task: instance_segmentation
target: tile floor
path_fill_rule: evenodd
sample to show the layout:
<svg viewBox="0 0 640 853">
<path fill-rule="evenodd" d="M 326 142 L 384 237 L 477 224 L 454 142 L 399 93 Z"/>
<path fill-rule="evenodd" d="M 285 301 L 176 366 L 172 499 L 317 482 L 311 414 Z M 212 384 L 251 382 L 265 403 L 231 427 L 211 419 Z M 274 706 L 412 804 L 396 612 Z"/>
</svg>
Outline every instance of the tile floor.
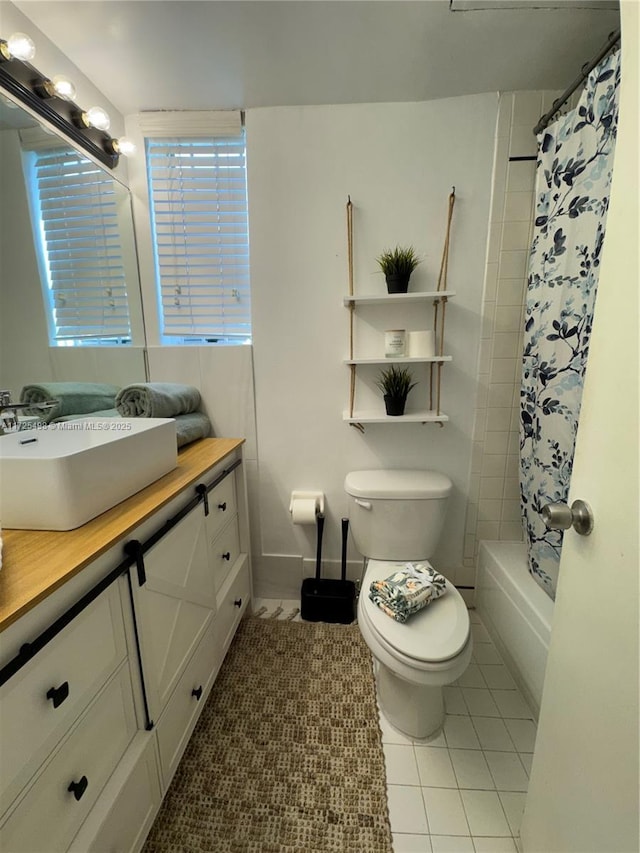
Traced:
<svg viewBox="0 0 640 853">
<path fill-rule="evenodd" d="M 443 731 L 429 742 L 410 739 L 392 728 L 381 713 L 380 719 L 386 766 L 389 808 L 395 853 L 518 853 L 519 831 L 535 742 L 536 728 L 531 712 L 497 652 L 477 613 L 470 611 L 474 644 L 473 660 L 464 674 L 453 686 L 445 688 L 446 719 Z M 300 619 L 298 601 L 254 600 L 254 613 L 264 606 L 266 617 L 281 607 L 278 617 Z"/>
</svg>

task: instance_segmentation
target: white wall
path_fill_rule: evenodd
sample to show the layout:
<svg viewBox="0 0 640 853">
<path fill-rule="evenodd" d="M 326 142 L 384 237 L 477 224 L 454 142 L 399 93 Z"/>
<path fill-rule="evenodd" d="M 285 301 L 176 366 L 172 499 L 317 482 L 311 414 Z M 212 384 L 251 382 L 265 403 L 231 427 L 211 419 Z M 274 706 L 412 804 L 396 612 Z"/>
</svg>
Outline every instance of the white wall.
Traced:
<svg viewBox="0 0 640 853">
<path fill-rule="evenodd" d="M 477 363 L 497 106 L 496 95 L 480 95 L 422 103 L 352 105 L 256 109 L 246 113 L 259 487 L 259 515 L 254 511 L 251 524 L 258 527 L 261 547 L 254 559 L 257 592 L 272 582 L 296 594 L 303 573 L 300 557 L 312 558 L 315 552 L 315 531 L 292 526 L 288 509 L 291 489 L 322 489 L 328 498 L 324 553 L 328 560 L 339 560 L 341 516 L 347 513 L 342 481 L 348 470 L 371 467 L 412 467 L 441 469 L 453 479 L 454 487 L 445 533 L 435 561 L 457 583 L 473 582 L 473 568 L 462 569 L 462 551 L 476 390 Z M 452 418 L 445 426 L 412 424 L 372 424 L 363 436 L 341 420 L 348 398 L 348 312 L 341 301 L 347 290 L 347 249 L 345 209 L 348 194 L 354 205 L 355 292 L 385 292 L 384 278 L 376 272 L 375 258 L 385 247 L 412 243 L 425 258 L 412 279 L 412 290 L 435 290 L 444 240 L 448 194 L 454 184 L 457 189 L 447 287 L 458 292 L 447 307 L 446 349 L 454 358 L 443 370 L 442 409 Z M 425 376 L 413 395 L 426 392 Z M 430 327 L 430 308 L 425 316 L 424 328 Z"/>
</svg>

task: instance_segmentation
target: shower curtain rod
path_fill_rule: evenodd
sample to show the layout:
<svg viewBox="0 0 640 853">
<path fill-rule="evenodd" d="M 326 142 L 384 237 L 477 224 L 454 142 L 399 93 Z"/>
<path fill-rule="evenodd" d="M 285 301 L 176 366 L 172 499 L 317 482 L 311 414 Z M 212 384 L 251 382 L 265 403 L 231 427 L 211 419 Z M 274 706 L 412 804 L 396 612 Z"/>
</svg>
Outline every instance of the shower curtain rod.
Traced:
<svg viewBox="0 0 640 853">
<path fill-rule="evenodd" d="M 543 130 L 547 127 L 553 117 L 585 80 L 589 74 L 598 64 L 616 45 L 620 41 L 621 31 L 619 28 L 610 34 L 606 43 L 597 55 L 597 56 L 583 66 L 580 74 L 566 90 L 562 94 L 559 98 L 554 101 L 551 109 L 541 117 L 533 130 L 534 135 L 538 135 Z"/>
</svg>

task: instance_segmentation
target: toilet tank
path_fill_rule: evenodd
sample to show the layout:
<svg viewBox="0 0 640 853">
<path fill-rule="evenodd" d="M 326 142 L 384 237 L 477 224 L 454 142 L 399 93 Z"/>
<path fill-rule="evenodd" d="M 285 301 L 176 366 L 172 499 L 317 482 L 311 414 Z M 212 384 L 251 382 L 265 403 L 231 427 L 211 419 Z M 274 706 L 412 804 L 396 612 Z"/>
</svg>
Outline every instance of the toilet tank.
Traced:
<svg viewBox="0 0 640 853">
<path fill-rule="evenodd" d="M 452 488 L 452 481 L 440 472 L 421 470 L 362 470 L 348 473 L 343 486 L 348 497 L 350 528 L 355 546 L 363 555 L 373 559 L 407 561 L 414 561 L 431 557 L 439 539 L 445 517 L 448 498 Z"/>
</svg>

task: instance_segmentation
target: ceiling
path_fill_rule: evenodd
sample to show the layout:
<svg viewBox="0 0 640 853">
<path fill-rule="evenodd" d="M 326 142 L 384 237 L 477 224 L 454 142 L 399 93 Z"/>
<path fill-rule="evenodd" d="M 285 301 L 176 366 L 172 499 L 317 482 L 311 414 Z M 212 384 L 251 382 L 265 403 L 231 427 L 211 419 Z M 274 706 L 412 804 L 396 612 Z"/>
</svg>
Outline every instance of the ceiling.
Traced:
<svg viewBox="0 0 640 853">
<path fill-rule="evenodd" d="M 13 0 L 15 5 L 126 115 L 148 109 L 203 109 L 398 101 L 418 101 L 490 91 L 551 88 L 564 90 L 620 23 L 616 4 L 606 0 L 454 0 L 452 10 L 448 0 L 302 0 L 47 0 Z"/>
</svg>

